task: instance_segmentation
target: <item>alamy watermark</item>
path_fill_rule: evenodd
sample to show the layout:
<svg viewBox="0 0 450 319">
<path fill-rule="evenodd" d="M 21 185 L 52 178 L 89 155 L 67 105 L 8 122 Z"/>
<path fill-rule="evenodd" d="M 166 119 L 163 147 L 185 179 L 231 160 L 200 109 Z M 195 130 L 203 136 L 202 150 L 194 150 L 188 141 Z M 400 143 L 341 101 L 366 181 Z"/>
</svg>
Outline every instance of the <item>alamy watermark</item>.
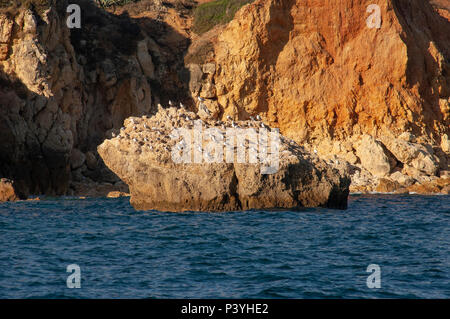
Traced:
<svg viewBox="0 0 450 319">
<path fill-rule="evenodd" d="M 381 27 L 381 9 L 379 5 L 375 4 L 371 4 L 367 7 L 366 12 L 371 14 L 370 15 L 366 20 L 366 24 L 368 28 L 373 29 L 373 28 L 380 29 Z"/>
<path fill-rule="evenodd" d="M 371 273 L 367 278 L 366 283 L 368 288 L 372 289 L 377 288 L 377 289 L 381 288 L 381 269 L 379 265 L 375 264 L 371 264 L 367 267 L 366 272 Z"/>
<path fill-rule="evenodd" d="M 226 128 L 224 131 L 216 127 L 203 129 L 201 119 L 194 122 L 194 129 L 180 128 L 174 129 L 170 136 L 174 140 L 182 139 L 172 148 L 171 154 L 173 162 L 178 164 L 182 163 L 186 164 L 197 163 L 238 163 L 261 164 L 260 169 L 261 174 L 273 174 L 277 172 L 279 168 L 280 135 L 278 129 L 256 128 L 240 128 L 236 127 Z"/>
<path fill-rule="evenodd" d="M 75 264 L 71 264 L 67 266 L 66 271 L 66 272 L 71 273 L 67 278 L 66 283 L 68 288 L 81 288 L 81 269 L 79 265 Z"/>
<path fill-rule="evenodd" d="M 71 4 L 67 6 L 66 12 L 70 15 L 67 17 L 66 24 L 69 29 L 77 28 L 81 28 L 81 9 L 79 5 L 75 4 Z"/>
</svg>

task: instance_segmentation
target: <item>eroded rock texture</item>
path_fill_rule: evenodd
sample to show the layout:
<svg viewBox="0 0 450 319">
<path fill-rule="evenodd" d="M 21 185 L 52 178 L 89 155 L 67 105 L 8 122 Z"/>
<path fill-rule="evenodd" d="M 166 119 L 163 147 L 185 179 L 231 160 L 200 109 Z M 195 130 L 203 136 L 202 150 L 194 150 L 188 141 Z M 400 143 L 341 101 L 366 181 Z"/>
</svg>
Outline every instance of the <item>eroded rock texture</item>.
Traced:
<svg viewBox="0 0 450 319">
<path fill-rule="evenodd" d="M 190 162 L 177 163 L 171 154 L 182 142 L 171 136 L 176 128 L 193 129 L 195 124 L 194 120 L 201 121 L 195 113 L 170 108 L 161 110 L 154 117 L 130 118 L 125 121 L 125 126 L 115 138 L 106 140 L 99 146 L 98 151 L 107 166 L 129 185 L 132 205 L 138 209 L 153 209 L 163 211 L 226 211 L 258 209 L 312 207 L 319 206 L 334 208 L 346 208 L 350 181 L 348 177 L 323 161 L 307 152 L 292 141 L 282 137 L 280 143 L 278 169 L 271 174 L 263 174 L 261 168 L 262 162 L 253 163 L 248 159 L 240 164 L 237 158 L 229 163 L 223 156 L 221 163 L 206 160 L 215 153 L 206 155 L 205 150 L 210 149 L 209 142 L 225 149 L 227 141 L 221 138 L 201 137 L 199 143 L 195 144 L 195 136 L 192 132 L 192 150 L 202 149 L 201 160 L 196 162 L 193 152 Z M 204 135 L 211 128 L 215 128 L 223 134 L 235 124 L 242 128 L 259 129 L 261 122 L 254 121 L 223 122 L 210 119 L 202 122 Z M 254 147 L 250 140 L 245 139 L 242 145 L 247 151 Z M 235 142 L 236 148 L 239 142 Z"/>
<path fill-rule="evenodd" d="M 281 130 L 283 134 L 310 149 L 317 149 L 320 156 L 343 166 L 345 161 L 356 187 L 366 183 L 365 191 L 374 191 L 380 178 L 391 179 L 389 175 L 399 172 L 413 178 L 415 182 L 420 183 L 445 177 L 448 173 L 450 124 L 450 23 L 446 16 L 445 1 L 434 1 L 437 12 L 428 1 L 417 0 L 409 1 L 383 0 L 376 1 L 288 0 L 259 0 L 241 9 L 233 21 L 219 31 L 211 41 L 213 55 L 197 66 L 193 63 L 189 65 L 192 74 L 190 87 L 194 94 L 207 98 L 207 104 L 221 118 L 245 119 L 260 113 L 266 123 Z M 369 4 L 379 5 L 381 16 L 380 28 L 369 28 L 367 21 L 374 12 L 367 12 Z M 408 145 L 399 137 L 403 134 L 411 135 L 411 140 Z M 202 70 L 213 62 L 213 76 Z"/>
<path fill-rule="evenodd" d="M 126 14 L 116 16 L 96 7 L 91 0 L 70 1 L 81 6 L 82 12 L 81 29 L 69 29 L 66 25 L 66 9 L 69 2 L 51 0 L 48 5 L 1 8 L 0 22 L 0 176 L 14 179 L 25 192 L 36 194 L 69 194 L 95 182 L 112 187 L 118 183 L 120 191 L 123 185 L 118 177 L 106 168 L 96 152 L 96 148 L 114 128 L 121 127 L 125 118 L 149 113 L 161 98 L 167 99 L 167 91 L 177 91 L 176 98 L 181 100 L 186 91 L 176 75 L 183 70 L 177 56 L 183 50 L 171 48 L 160 38 L 159 34 L 171 35 L 175 33 L 169 26 L 145 17 L 133 19 Z M 188 46 L 188 40 L 179 35 L 179 48 Z M 166 91 L 162 83 L 169 84 Z"/>
</svg>

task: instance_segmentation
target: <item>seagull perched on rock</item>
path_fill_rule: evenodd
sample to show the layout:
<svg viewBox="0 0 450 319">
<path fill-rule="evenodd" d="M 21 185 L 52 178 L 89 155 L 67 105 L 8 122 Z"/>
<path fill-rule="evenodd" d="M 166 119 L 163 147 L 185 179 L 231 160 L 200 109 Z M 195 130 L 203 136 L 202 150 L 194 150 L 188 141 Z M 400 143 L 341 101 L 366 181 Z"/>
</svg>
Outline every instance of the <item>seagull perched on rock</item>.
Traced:
<svg viewBox="0 0 450 319">
<path fill-rule="evenodd" d="M 184 110 L 185 106 L 183 105 L 184 104 L 180 102 L 180 108 L 183 108 Z"/>
<path fill-rule="evenodd" d="M 199 102 L 204 102 L 205 100 L 205 99 L 199 96 L 197 98 Z"/>
<path fill-rule="evenodd" d="M 169 106 L 172 106 L 173 104 L 171 100 L 169 100 L 168 104 L 169 102 Z"/>
<path fill-rule="evenodd" d="M 232 120 L 231 116 L 227 115 L 227 117 L 226 117 L 228 121 L 231 121 Z"/>
<path fill-rule="evenodd" d="M 111 137 L 116 137 L 116 135 L 113 131 L 111 135 L 113 136 Z"/>
<path fill-rule="evenodd" d="M 256 118 L 258 121 L 261 121 L 261 119 L 260 115 L 257 115 Z"/>
</svg>

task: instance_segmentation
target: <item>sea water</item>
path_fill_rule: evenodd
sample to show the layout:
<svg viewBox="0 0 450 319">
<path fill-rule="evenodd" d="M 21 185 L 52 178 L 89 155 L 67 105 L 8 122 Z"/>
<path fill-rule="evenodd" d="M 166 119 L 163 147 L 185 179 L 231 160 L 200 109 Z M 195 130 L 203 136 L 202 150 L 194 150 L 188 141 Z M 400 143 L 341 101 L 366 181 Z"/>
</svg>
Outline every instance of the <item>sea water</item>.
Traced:
<svg viewBox="0 0 450 319">
<path fill-rule="evenodd" d="M 450 298 L 450 196 L 388 195 L 352 195 L 349 199 L 349 209 L 344 211 L 319 208 L 294 211 L 258 211 L 215 213 L 171 213 L 134 210 L 127 199 L 90 199 L 60 198 L 0 204 L 0 298 Z M 80 288 L 68 288 L 67 265 L 79 265 Z M 368 265 L 378 265 L 379 289 L 368 284 L 368 277 L 375 275 L 368 269 Z"/>
</svg>

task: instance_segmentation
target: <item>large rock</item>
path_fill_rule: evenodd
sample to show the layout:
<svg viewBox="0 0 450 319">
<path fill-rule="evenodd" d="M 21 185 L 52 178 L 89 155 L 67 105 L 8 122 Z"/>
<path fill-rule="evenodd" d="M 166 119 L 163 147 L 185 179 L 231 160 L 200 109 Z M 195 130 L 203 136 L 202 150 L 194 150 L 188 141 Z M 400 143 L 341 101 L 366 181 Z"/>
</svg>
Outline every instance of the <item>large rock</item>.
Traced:
<svg viewBox="0 0 450 319">
<path fill-rule="evenodd" d="M 405 165 L 408 165 L 416 169 L 424 174 L 431 175 L 435 175 L 438 171 L 439 167 L 439 163 L 437 159 L 431 146 L 414 143 L 400 139 L 384 138 L 384 143 L 389 151 L 393 154 L 398 161 Z"/>
<path fill-rule="evenodd" d="M 317 157 L 309 154 L 293 142 L 282 137 L 280 141 L 278 168 L 268 173 L 264 171 L 265 164 L 261 160 L 268 159 L 260 154 L 260 159 L 251 165 L 250 154 L 245 155 L 246 161 L 237 164 L 237 159 L 219 163 L 210 159 L 216 152 L 199 152 L 200 160 L 196 160 L 197 148 L 204 150 L 217 147 L 223 150 L 224 145 L 219 136 L 214 135 L 217 142 L 208 137 L 207 129 L 214 128 L 223 134 L 233 123 L 210 120 L 195 123 L 197 129 L 202 125 L 203 138 L 193 147 L 194 163 L 181 162 L 172 157 L 177 151 L 177 139 L 170 138 L 168 134 L 174 135 L 174 128 L 194 129 L 193 119 L 198 119 L 196 114 L 172 108 L 167 110 L 161 109 L 153 118 L 130 118 L 125 121 L 125 126 L 118 137 L 103 142 L 98 148 L 98 152 L 108 167 L 129 185 L 132 205 L 138 209 L 154 209 L 164 211 L 227 211 L 252 209 L 291 208 L 318 206 L 337 208 L 346 208 L 350 181 Z M 260 122 L 237 122 L 241 128 L 253 128 L 256 132 L 261 127 Z M 255 146 L 248 140 L 238 145 L 248 151 Z M 243 136 L 243 131 L 238 131 L 237 136 Z"/>
<path fill-rule="evenodd" d="M 436 175 L 438 171 L 439 167 L 439 163 L 436 160 L 433 155 L 428 152 L 419 152 L 418 156 L 411 161 L 411 166 L 423 173 L 427 174 L 428 175 Z"/>
<path fill-rule="evenodd" d="M 389 174 L 392 168 L 390 159 L 386 153 L 382 143 L 376 140 L 372 137 L 368 135 L 363 135 L 359 141 L 355 143 L 356 153 L 360 160 L 362 166 L 375 176 L 379 177 L 383 177 Z"/>
<path fill-rule="evenodd" d="M 414 184 L 415 180 L 411 177 L 407 175 L 403 174 L 399 171 L 397 171 L 390 175 L 391 180 L 392 180 L 403 186 L 408 187 Z"/>
</svg>

